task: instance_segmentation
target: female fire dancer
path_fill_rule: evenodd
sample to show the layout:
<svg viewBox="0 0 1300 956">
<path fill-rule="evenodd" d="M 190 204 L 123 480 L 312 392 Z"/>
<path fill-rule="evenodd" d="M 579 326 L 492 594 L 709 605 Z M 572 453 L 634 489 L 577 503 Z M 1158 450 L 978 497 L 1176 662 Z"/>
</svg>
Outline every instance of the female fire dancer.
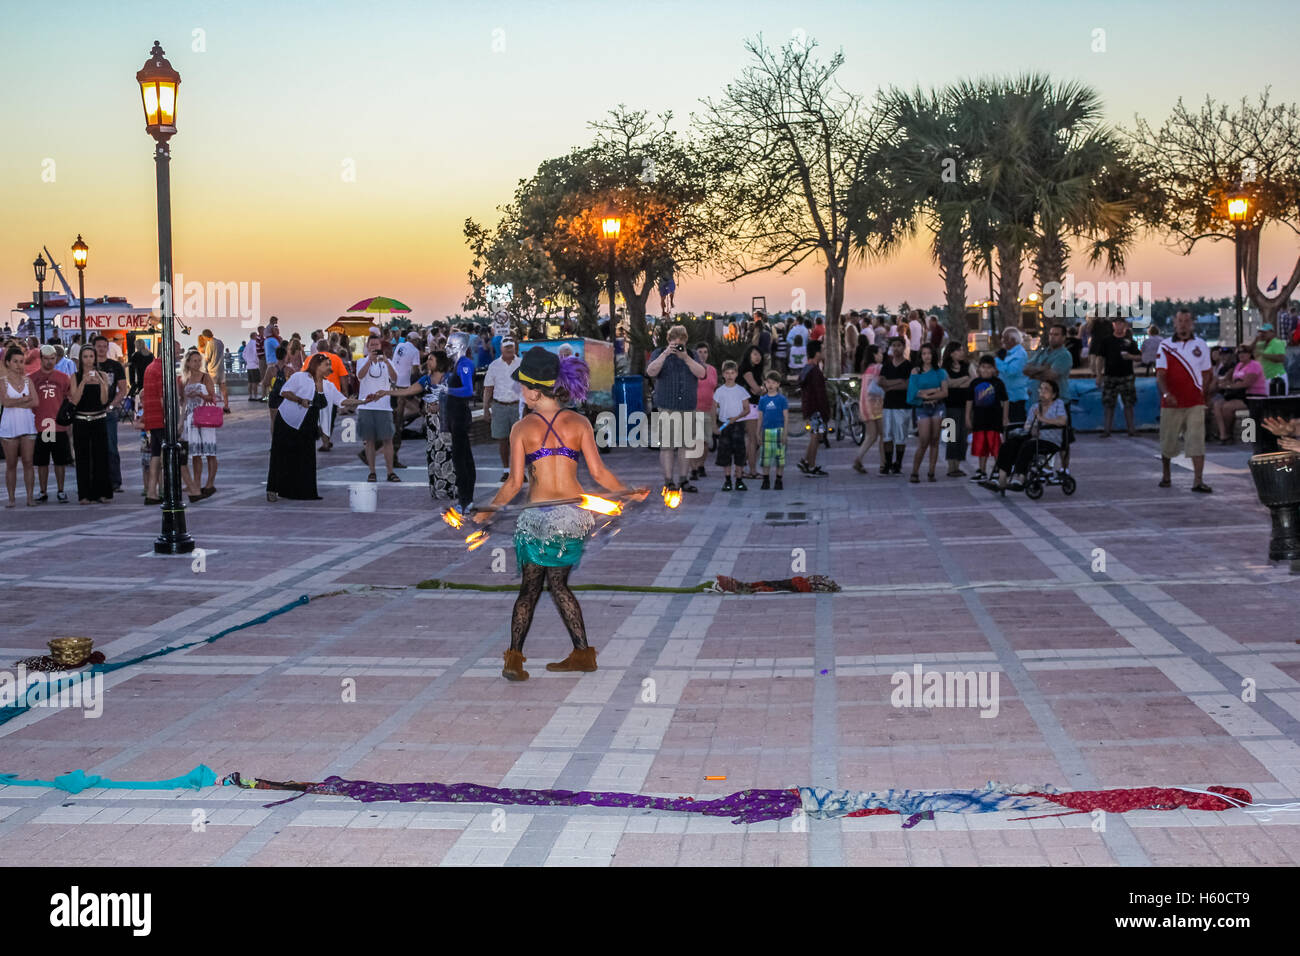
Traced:
<svg viewBox="0 0 1300 956">
<path fill-rule="evenodd" d="M 579 496 L 584 493 L 576 475 L 580 452 L 594 481 L 609 491 L 634 500 L 645 500 L 648 489 L 629 490 L 602 462 L 590 422 L 582 415 L 563 406 L 580 402 L 586 397 L 589 373 L 586 363 L 575 357 L 561 358 L 539 346 L 526 353 L 512 377 L 520 382 L 525 403 L 535 414 L 526 416 L 510 429 L 510 476 L 489 505 L 474 515 L 476 524 L 486 524 L 496 510 L 508 504 L 521 491 L 524 467 L 528 467 L 530 501 L 542 502 Z M 514 539 L 522 581 L 511 618 L 511 648 L 504 653 L 503 677 L 516 681 L 528 680 L 522 650 L 544 583 L 548 586 L 573 643 L 573 650 L 563 662 L 546 664 L 549 671 L 596 671 L 596 650 L 588 645 L 580 605 L 567 583 L 572 568 L 580 561 L 586 536 L 595 524 L 591 513 L 570 503 L 525 508 L 518 519 Z"/>
</svg>

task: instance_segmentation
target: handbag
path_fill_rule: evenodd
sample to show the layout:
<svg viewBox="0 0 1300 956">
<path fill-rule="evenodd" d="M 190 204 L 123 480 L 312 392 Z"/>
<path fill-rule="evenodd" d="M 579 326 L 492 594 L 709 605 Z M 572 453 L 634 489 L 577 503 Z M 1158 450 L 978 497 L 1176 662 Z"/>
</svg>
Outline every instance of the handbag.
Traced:
<svg viewBox="0 0 1300 956">
<path fill-rule="evenodd" d="M 69 426 L 73 423 L 76 411 L 76 405 L 65 397 L 55 417 L 55 422 L 57 426 Z"/>
<path fill-rule="evenodd" d="M 193 422 L 196 427 L 205 428 L 222 428 L 224 417 L 224 411 L 220 405 L 212 404 L 203 404 L 195 407 L 193 414 Z"/>
</svg>

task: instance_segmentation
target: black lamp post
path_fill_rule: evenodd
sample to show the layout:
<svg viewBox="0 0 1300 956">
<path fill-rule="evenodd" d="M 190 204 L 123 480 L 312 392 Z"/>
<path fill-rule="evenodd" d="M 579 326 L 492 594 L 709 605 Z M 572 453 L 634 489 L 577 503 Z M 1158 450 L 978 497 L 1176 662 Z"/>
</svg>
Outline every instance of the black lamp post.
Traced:
<svg viewBox="0 0 1300 956">
<path fill-rule="evenodd" d="M 79 349 L 88 344 L 87 339 L 84 288 L 84 271 L 88 258 L 88 247 L 84 242 L 79 234 L 72 248 L 74 263 L 78 271 L 79 287 L 80 331 Z"/>
<path fill-rule="evenodd" d="M 45 325 L 44 306 L 43 283 L 46 275 L 47 263 L 39 253 L 37 259 L 33 262 L 35 276 L 38 286 L 39 330 L 40 343 L 43 347 L 46 343 L 45 336 Z"/>
<path fill-rule="evenodd" d="M 159 41 L 155 41 L 145 65 L 136 75 L 141 90 L 147 131 L 156 141 L 155 152 L 157 189 L 159 268 L 161 291 L 162 344 L 158 359 L 163 365 L 164 440 L 162 450 L 163 495 L 161 532 L 154 545 L 157 554 L 184 554 L 194 550 L 196 544 L 187 532 L 184 505 L 180 490 L 181 449 L 179 441 L 173 304 L 170 199 L 169 151 L 168 140 L 176 133 L 175 116 L 180 78 L 165 57 Z"/>
<path fill-rule="evenodd" d="M 1248 215 L 1249 202 L 1244 192 L 1239 190 L 1228 197 L 1229 220 L 1234 224 L 1235 279 L 1236 345 L 1240 346 L 1243 341 L 1243 311 L 1242 278 L 1243 269 L 1241 239 L 1243 227 Z"/>
<path fill-rule="evenodd" d="M 615 308 L 615 283 L 614 279 L 615 259 L 615 246 L 621 230 L 621 218 L 613 207 L 607 207 L 601 221 L 604 238 L 609 241 L 610 257 L 610 263 L 607 286 L 610 312 L 610 341 L 614 339 L 617 326 Z"/>
</svg>

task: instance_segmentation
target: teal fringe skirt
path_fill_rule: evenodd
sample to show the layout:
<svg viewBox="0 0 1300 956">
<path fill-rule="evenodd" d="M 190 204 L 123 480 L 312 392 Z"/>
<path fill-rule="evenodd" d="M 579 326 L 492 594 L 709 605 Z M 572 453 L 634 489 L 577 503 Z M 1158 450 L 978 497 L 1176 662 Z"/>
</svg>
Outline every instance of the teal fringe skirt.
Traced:
<svg viewBox="0 0 1300 956">
<path fill-rule="evenodd" d="M 523 511 L 518 518 L 514 538 L 517 561 L 520 566 L 529 563 L 545 567 L 569 567 L 577 565 L 581 559 L 585 542 L 595 522 L 593 514 L 574 505 L 555 505 L 539 508 L 530 508 Z"/>
</svg>

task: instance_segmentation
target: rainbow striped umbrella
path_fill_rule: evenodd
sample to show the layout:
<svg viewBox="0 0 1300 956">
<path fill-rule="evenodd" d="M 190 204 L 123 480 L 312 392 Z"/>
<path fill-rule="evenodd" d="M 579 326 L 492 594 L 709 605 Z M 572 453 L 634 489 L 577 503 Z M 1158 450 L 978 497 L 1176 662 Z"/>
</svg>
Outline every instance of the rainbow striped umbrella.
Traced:
<svg viewBox="0 0 1300 956">
<path fill-rule="evenodd" d="M 412 311 L 410 307 L 392 298 L 381 296 L 373 296 L 362 300 L 345 310 L 351 312 L 383 313 L 408 313 Z"/>
</svg>

